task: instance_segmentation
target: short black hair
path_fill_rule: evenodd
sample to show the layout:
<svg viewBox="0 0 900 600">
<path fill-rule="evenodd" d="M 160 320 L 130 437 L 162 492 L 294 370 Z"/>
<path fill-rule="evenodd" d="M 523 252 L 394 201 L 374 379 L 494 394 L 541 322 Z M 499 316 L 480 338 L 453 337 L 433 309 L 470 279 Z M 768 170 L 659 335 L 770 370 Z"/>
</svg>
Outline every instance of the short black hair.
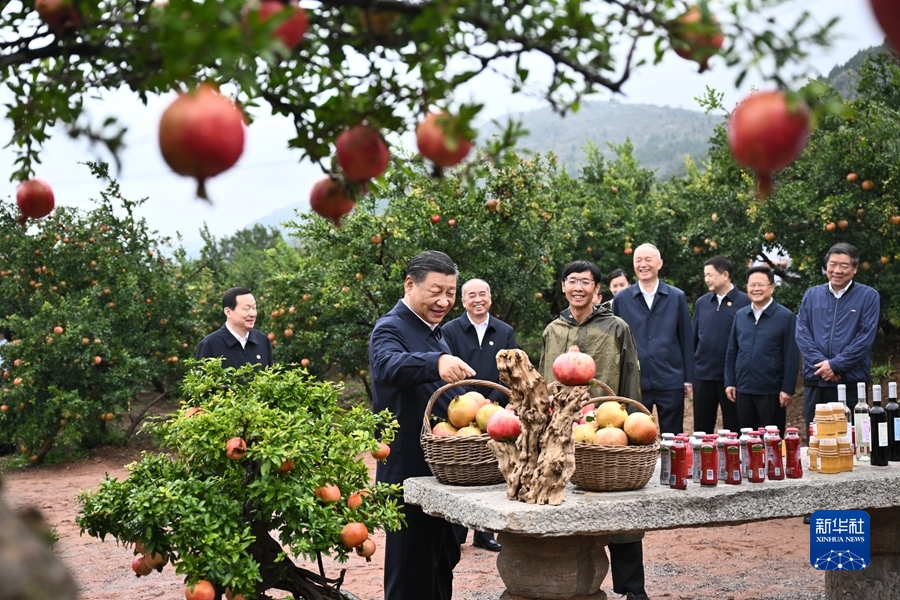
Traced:
<svg viewBox="0 0 900 600">
<path fill-rule="evenodd" d="M 758 265 L 753 267 L 752 267 L 746 271 L 746 278 L 749 279 L 750 275 L 757 273 L 764 273 L 768 278 L 770 284 L 775 282 L 775 275 L 773 270 L 769 266 L 765 265 Z"/>
<path fill-rule="evenodd" d="M 609 274 L 606 281 L 608 286 L 611 284 L 611 281 L 620 277 L 624 276 L 630 284 L 630 279 L 628 275 L 622 268 L 617 268 L 612 271 Z"/>
<path fill-rule="evenodd" d="M 233 310 L 236 308 L 237 302 L 237 297 L 243 295 L 251 294 L 250 290 L 244 287 L 232 287 L 223 294 L 222 303 L 223 309 L 227 308 Z"/>
<path fill-rule="evenodd" d="M 576 260 L 567 264 L 564 268 L 561 279 L 564 281 L 570 274 L 583 272 L 587 271 L 590 272 L 595 283 L 602 281 L 602 274 L 598 266 L 593 262 L 581 260 Z"/>
<path fill-rule="evenodd" d="M 841 242 L 833 245 L 828 251 L 825 256 L 825 262 L 827 263 L 832 254 L 842 254 L 847 255 L 851 258 L 851 262 L 854 267 L 858 267 L 860 260 L 859 253 L 855 246 L 845 242 Z"/>
<path fill-rule="evenodd" d="M 413 257 L 407 266 L 406 275 L 410 277 L 415 284 L 419 284 L 427 278 L 428 274 L 434 272 L 446 275 L 459 276 L 459 272 L 457 266 L 449 256 L 442 252 L 438 251 L 424 251 Z"/>
<path fill-rule="evenodd" d="M 731 260 L 723 256 L 715 256 L 705 261 L 704 266 L 713 266 L 715 270 L 719 273 L 727 272 L 729 279 L 733 280 L 733 272 L 734 266 Z"/>
</svg>

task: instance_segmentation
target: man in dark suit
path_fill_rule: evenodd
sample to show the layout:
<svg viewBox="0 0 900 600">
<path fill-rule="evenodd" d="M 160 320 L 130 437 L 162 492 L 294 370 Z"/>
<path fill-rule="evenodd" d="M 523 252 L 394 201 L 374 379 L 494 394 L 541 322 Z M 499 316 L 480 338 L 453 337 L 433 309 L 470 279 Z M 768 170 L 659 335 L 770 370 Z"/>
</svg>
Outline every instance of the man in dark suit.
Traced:
<svg viewBox="0 0 900 600">
<path fill-rule="evenodd" d="M 376 481 L 400 484 L 408 477 L 431 476 L 419 439 L 426 407 L 431 395 L 445 383 L 454 383 L 475 375 L 475 371 L 461 359 L 453 356 L 438 326 L 455 303 L 458 270 L 446 253 L 427 251 L 413 257 L 409 264 L 404 284 L 405 294 L 392 310 L 378 320 L 370 338 L 369 354 L 375 411 L 390 410 L 400 425 L 388 458 L 376 468 Z M 460 558 L 460 548 L 452 524 L 440 518 L 427 515 L 417 505 L 405 505 L 402 510 L 408 525 L 400 530 L 386 533 L 384 577 L 384 600 L 451 600 L 453 571 Z M 445 418 L 449 398 L 443 397 L 432 407 L 432 415 Z"/>
<path fill-rule="evenodd" d="M 748 295 L 738 289 L 733 282 L 733 262 L 724 256 L 715 256 L 704 262 L 704 280 L 710 292 L 698 298 L 695 304 L 693 323 L 693 337 L 695 368 L 693 386 L 693 430 L 714 433 L 718 410 L 721 406 L 723 427 L 731 431 L 738 431 L 739 423 L 736 404 L 728 399 L 725 392 L 725 357 L 728 347 L 728 342 L 736 312 L 751 303 Z"/>
<path fill-rule="evenodd" d="M 613 313 L 627 322 L 633 333 L 640 363 L 642 404 L 650 411 L 656 405 L 661 433 L 677 433 L 683 432 L 684 399 L 691 396 L 694 365 L 691 322 L 685 294 L 680 290 L 661 281 L 657 274 L 664 263 L 658 250 L 653 244 L 642 244 L 633 253 L 633 264 L 638 281 L 615 296 L 612 306 Z"/>
<path fill-rule="evenodd" d="M 224 293 L 222 301 L 226 322 L 222 327 L 204 338 L 197 347 L 195 358 L 198 359 L 223 357 L 223 366 L 237 368 L 249 363 L 256 364 L 258 369 L 273 365 L 271 342 L 262 332 L 254 329 L 257 312 L 255 299 L 248 288 L 234 287 Z"/>
<path fill-rule="evenodd" d="M 462 286 L 461 301 L 466 313 L 448 323 L 442 329 L 443 335 L 454 355 L 460 357 L 476 371 L 479 379 L 499 383 L 499 373 L 496 363 L 496 354 L 503 349 L 516 349 L 517 345 L 512 327 L 499 319 L 490 315 L 492 300 L 490 286 L 482 279 L 471 279 Z M 473 535 L 473 546 L 496 552 L 501 549 L 501 545 L 495 540 L 493 532 L 477 531 Z M 475 386 L 467 386 L 467 391 L 476 391 L 482 394 L 489 400 L 504 406 L 508 403 L 508 397 L 502 391 L 491 388 Z M 459 542 L 464 543 L 468 530 L 465 526 L 456 526 Z"/>
</svg>

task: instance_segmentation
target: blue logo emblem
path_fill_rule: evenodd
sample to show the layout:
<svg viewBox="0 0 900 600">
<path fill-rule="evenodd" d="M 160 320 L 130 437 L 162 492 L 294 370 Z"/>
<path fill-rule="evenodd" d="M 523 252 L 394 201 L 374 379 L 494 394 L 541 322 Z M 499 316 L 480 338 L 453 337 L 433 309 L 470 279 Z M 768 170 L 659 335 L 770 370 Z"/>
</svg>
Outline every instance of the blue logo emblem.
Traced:
<svg viewBox="0 0 900 600">
<path fill-rule="evenodd" d="M 810 563 L 816 570 L 863 570 L 870 565 L 870 546 L 871 532 L 869 515 L 863 510 L 821 510 L 813 513 L 810 520 Z"/>
</svg>

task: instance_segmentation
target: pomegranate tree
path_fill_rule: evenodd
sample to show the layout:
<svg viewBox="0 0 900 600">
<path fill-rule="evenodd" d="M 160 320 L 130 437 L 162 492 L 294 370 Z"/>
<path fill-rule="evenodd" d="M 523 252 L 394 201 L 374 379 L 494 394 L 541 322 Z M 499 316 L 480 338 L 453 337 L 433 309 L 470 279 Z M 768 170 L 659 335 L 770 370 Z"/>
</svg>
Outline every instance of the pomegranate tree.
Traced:
<svg viewBox="0 0 900 600">
<path fill-rule="evenodd" d="M 310 196 L 310 208 L 317 214 L 330 221 L 337 227 L 341 227 L 341 218 L 352 211 L 355 201 L 349 197 L 344 187 L 336 180 L 326 176 L 318 181 L 312 188 Z"/>
<path fill-rule="evenodd" d="M 417 145 L 421 155 L 433 163 L 437 169 L 455 166 L 460 163 L 470 151 L 472 146 L 471 140 L 474 136 L 460 125 L 459 119 L 446 112 L 429 114 L 417 127 L 416 132 Z"/>
<path fill-rule="evenodd" d="M 216 89 L 207 84 L 203 84 L 196 90 L 179 96 L 163 113 L 159 127 L 159 143 L 163 157 L 169 166 L 178 174 L 193 177 L 198 180 L 197 197 L 209 201 L 205 187 L 205 180 L 231 168 L 242 155 L 244 144 L 244 116 L 232 101 L 218 93 Z"/>
<path fill-rule="evenodd" d="M 308 20 L 304 10 L 297 0 L 292 0 L 288 2 L 283 2 L 279 0 L 264 0 L 260 2 L 250 2 L 244 7 L 243 16 L 245 24 L 260 25 L 265 23 L 277 14 L 279 19 L 283 19 L 274 31 L 275 38 L 281 41 L 287 48 L 292 49 L 299 45 L 308 27 Z M 279 13 L 286 10 L 290 12 L 290 16 L 280 16 Z"/>
<path fill-rule="evenodd" d="M 871 0 L 872 9 L 877 21 L 885 33 L 888 40 L 895 50 L 900 52 L 900 3 L 896 0 Z"/>
<path fill-rule="evenodd" d="M 577 346 L 571 346 L 569 351 L 561 355 L 555 359 L 552 365 L 552 371 L 558 382 L 564 385 L 571 386 L 585 385 L 591 381 L 596 373 L 596 365 L 594 359 L 589 355 L 581 352 Z"/>
<path fill-rule="evenodd" d="M 752 94 L 743 100 L 733 112 L 728 122 L 728 141 L 732 154 L 738 163 L 755 171 L 757 175 L 759 199 L 765 200 L 772 191 L 772 174 L 790 164 L 803 150 L 807 142 L 808 134 L 809 110 L 803 101 L 790 102 L 783 92 L 777 91 L 766 91 Z"/>
<path fill-rule="evenodd" d="M 670 38 L 673 50 L 681 57 L 699 63 L 701 73 L 708 69 L 708 60 L 720 50 L 724 41 L 724 36 L 717 19 L 712 15 L 694 6 L 669 24 Z"/>
<path fill-rule="evenodd" d="M 16 194 L 17 205 L 22 214 L 18 221 L 23 226 L 27 218 L 38 219 L 45 217 L 52 211 L 55 205 L 54 195 L 51 186 L 41 179 L 34 178 L 23 182 L 18 186 Z"/>
<path fill-rule="evenodd" d="M 337 160 L 346 179 L 355 183 L 361 183 L 380 176 L 387 169 L 389 158 L 389 153 L 386 145 L 380 133 L 375 129 L 367 125 L 359 124 L 344 131 L 336 139 L 336 150 Z"/>
</svg>

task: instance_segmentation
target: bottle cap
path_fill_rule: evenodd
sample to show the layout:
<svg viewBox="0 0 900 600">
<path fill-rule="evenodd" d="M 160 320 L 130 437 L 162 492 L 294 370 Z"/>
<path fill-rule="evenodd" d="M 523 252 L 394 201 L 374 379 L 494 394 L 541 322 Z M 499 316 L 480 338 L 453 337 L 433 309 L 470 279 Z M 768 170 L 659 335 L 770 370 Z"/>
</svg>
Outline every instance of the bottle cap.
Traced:
<svg viewBox="0 0 900 600">
<path fill-rule="evenodd" d="M 707 434 L 705 433 L 707 432 L 700 431 L 696 431 L 691 434 L 695 437 L 701 437 Z"/>
<path fill-rule="evenodd" d="M 663 433 L 662 436 L 663 439 L 670 439 L 668 440 L 674 439 L 675 435 L 674 433 Z"/>
<path fill-rule="evenodd" d="M 876 402 L 881 402 L 881 386 L 877 384 L 872 386 L 872 396 L 873 402 L 878 401 Z"/>
<path fill-rule="evenodd" d="M 740 430 L 741 434 L 749 434 L 749 433 L 754 430 L 751 428 L 741 428 Z"/>
<path fill-rule="evenodd" d="M 866 396 L 866 384 L 863 382 L 861 382 L 857 384 L 857 394 L 858 398 L 865 398 Z"/>
<path fill-rule="evenodd" d="M 789 427 L 785 429 L 787 433 L 799 433 L 799 429 L 795 427 Z"/>
<path fill-rule="evenodd" d="M 719 436 L 724 436 L 731 432 L 727 429 L 721 429 L 717 431 L 717 432 Z"/>
<path fill-rule="evenodd" d="M 837 387 L 837 396 L 839 402 L 846 402 L 846 384 L 839 384 Z"/>
<path fill-rule="evenodd" d="M 888 387 L 889 385 L 889 390 L 888 392 L 889 398 L 897 399 L 897 383 L 895 382 L 889 382 Z"/>
</svg>

